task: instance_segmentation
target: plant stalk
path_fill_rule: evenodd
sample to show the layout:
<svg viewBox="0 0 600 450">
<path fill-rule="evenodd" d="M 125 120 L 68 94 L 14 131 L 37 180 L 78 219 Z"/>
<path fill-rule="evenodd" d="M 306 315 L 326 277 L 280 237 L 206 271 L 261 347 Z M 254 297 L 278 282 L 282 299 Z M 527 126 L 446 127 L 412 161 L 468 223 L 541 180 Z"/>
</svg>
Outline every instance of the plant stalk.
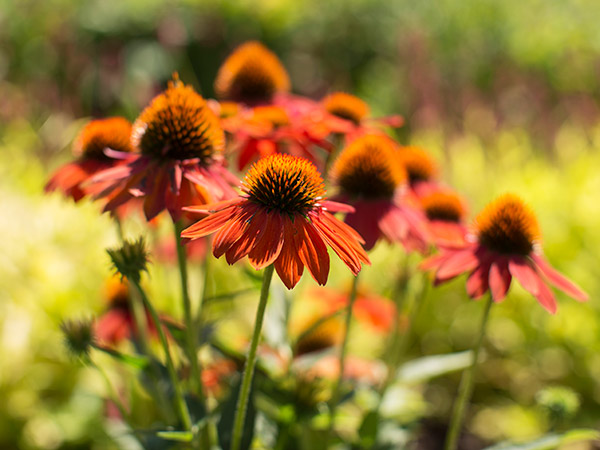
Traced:
<svg viewBox="0 0 600 450">
<path fill-rule="evenodd" d="M 485 333 L 485 329 L 492 303 L 492 298 L 490 294 L 485 305 L 476 344 L 473 350 L 473 357 L 471 365 L 462 375 L 459 387 L 458 395 L 454 405 L 451 421 L 444 448 L 446 450 L 456 450 L 460 433 L 464 419 L 467 404 L 471 397 L 473 388 L 473 380 L 475 371 L 477 364 L 480 351 Z"/>
<path fill-rule="evenodd" d="M 264 272 L 260 298 L 257 310 L 254 329 L 249 351 L 245 366 L 235 414 L 232 439 L 231 450 L 239 450 L 241 445 L 244 424 L 246 415 L 250 392 L 256 360 L 257 349 L 259 341 L 268 298 L 270 285 L 274 270 L 274 265 L 272 264 L 265 268 Z"/>
</svg>

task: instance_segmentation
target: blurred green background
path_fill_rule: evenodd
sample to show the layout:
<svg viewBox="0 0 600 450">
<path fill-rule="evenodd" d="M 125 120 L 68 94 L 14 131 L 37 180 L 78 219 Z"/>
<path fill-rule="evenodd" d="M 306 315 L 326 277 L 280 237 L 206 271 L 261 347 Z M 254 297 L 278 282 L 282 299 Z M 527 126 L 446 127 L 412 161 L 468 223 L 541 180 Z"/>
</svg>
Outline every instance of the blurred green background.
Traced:
<svg viewBox="0 0 600 450">
<path fill-rule="evenodd" d="M 536 210 L 544 235 L 544 248 L 551 263 L 590 292 L 590 302 L 581 305 L 559 293 L 559 314 L 551 317 L 518 287 L 513 287 L 505 303 L 492 310 L 486 359 L 478 378 L 469 430 L 488 441 L 535 438 L 552 427 L 536 403 L 536 392 L 553 384 L 569 386 L 579 394 L 582 409 L 560 426 L 564 429 L 600 425 L 600 255 L 600 174 L 600 2 L 594 0 L 532 1 L 451 0 L 429 1 L 347 0 L 309 1 L 271 0 L 253 1 L 65 0 L 0 0 L 0 383 L 0 448 L 104 448 L 117 445 L 103 424 L 103 385 L 97 375 L 68 359 L 57 327 L 63 317 L 88 316 L 103 309 L 100 290 L 110 266 L 103 249 L 118 241 L 108 217 L 98 215 L 98 206 L 87 202 L 76 206 L 57 195 L 42 194 L 49 173 L 71 158 L 70 143 L 87 118 L 120 114 L 132 120 L 176 70 L 208 98 L 213 95 L 212 82 L 220 63 L 234 46 L 248 39 L 259 39 L 278 54 L 290 72 L 295 92 L 317 98 L 332 90 L 345 90 L 366 99 L 375 115 L 403 114 L 408 124 L 397 133 L 400 142 L 423 145 L 439 159 L 445 180 L 468 198 L 472 215 L 499 193 L 512 190 L 522 196 Z M 465 299 L 463 278 L 432 292 L 418 322 L 411 351 L 415 356 L 463 350 L 471 346 L 482 305 Z M 447 417 L 459 374 L 441 378 L 423 387 L 429 420 L 435 423 Z M 373 260 L 394 272 L 401 261 L 384 245 L 377 248 Z M 366 277 L 376 286 L 384 274 L 374 270 Z M 367 352 L 358 342 L 350 342 L 355 353 Z M 165 296 L 162 307 L 178 312 Z"/>
</svg>

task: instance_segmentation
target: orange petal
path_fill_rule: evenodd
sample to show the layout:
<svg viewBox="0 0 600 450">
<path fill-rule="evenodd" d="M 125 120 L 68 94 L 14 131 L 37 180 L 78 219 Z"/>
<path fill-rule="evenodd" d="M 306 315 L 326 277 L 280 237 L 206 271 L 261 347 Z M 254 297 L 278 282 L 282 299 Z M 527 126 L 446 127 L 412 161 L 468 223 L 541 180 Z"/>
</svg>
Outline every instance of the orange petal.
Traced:
<svg viewBox="0 0 600 450">
<path fill-rule="evenodd" d="M 230 208 L 217 212 L 195 223 L 181 232 L 181 237 L 189 239 L 196 239 L 212 233 L 218 230 L 222 227 L 236 214 L 237 208 L 235 207 L 230 207 Z"/>
<path fill-rule="evenodd" d="M 296 241 L 295 234 L 297 233 L 293 222 L 288 216 L 282 217 L 283 223 L 283 244 L 279 256 L 275 262 L 275 268 L 280 278 L 288 289 L 292 289 L 297 284 L 301 277 L 304 269 L 304 265 L 299 256 L 299 249 L 296 245 Z"/>
<path fill-rule="evenodd" d="M 299 232 L 296 236 L 296 245 L 299 249 L 299 256 L 301 260 L 307 267 L 317 283 L 321 285 L 325 285 L 327 281 L 330 265 L 329 257 L 326 246 L 316 229 L 302 217 L 297 215 L 295 219 L 296 229 Z"/>
<path fill-rule="evenodd" d="M 278 257 L 282 249 L 283 243 L 283 221 L 280 213 L 276 212 L 269 212 L 263 211 L 256 214 L 255 219 L 263 223 L 263 229 L 254 247 L 249 254 L 249 262 L 257 271 L 273 263 Z"/>
</svg>

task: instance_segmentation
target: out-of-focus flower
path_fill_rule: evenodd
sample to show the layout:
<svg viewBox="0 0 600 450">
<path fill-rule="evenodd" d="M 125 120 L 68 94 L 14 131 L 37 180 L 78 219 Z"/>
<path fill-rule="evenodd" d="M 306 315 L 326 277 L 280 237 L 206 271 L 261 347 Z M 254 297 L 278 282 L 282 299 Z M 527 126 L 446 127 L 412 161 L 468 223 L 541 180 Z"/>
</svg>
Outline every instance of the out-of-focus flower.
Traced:
<svg viewBox="0 0 600 450">
<path fill-rule="evenodd" d="M 383 333 L 387 332 L 391 329 L 396 313 L 396 309 L 394 303 L 388 299 L 374 294 L 361 287 L 357 293 L 352 312 L 357 320 L 368 325 L 374 330 Z M 311 299 L 320 307 L 322 316 L 326 316 L 342 310 L 347 307 L 349 296 L 349 292 L 327 288 L 315 288 L 308 292 L 307 297 Z"/>
<path fill-rule="evenodd" d="M 317 324 L 322 317 L 315 315 L 305 323 L 300 338 L 295 342 L 294 355 L 298 357 L 305 354 L 324 350 L 328 348 L 340 345 L 343 339 L 344 323 L 339 317 L 332 317 Z"/>
<path fill-rule="evenodd" d="M 429 239 L 427 222 L 416 200 L 406 188 L 407 175 L 403 167 L 398 161 L 394 141 L 383 135 L 371 134 L 362 136 L 351 142 L 341 153 L 334 163 L 331 172 L 332 183 L 340 190 L 335 199 L 352 205 L 356 211 L 346 215 L 345 221 L 363 236 L 367 251 L 372 248 L 381 236 L 392 242 L 401 242 L 407 250 L 426 251 Z"/>
<path fill-rule="evenodd" d="M 568 387 L 558 386 L 551 386 L 538 392 L 535 397 L 536 401 L 545 411 L 548 415 L 551 421 L 555 423 L 561 422 L 574 416 L 579 410 L 581 403 L 580 399 L 577 393 Z"/>
<path fill-rule="evenodd" d="M 121 247 L 107 250 L 115 269 L 122 277 L 126 277 L 138 282 L 141 277 L 141 272 L 146 271 L 149 260 L 144 239 L 141 237 L 134 241 L 130 240 L 125 241 Z"/>
<path fill-rule="evenodd" d="M 132 144 L 139 152 L 134 155 L 111 151 L 111 156 L 124 159 L 126 163 L 99 173 L 92 179 L 109 184 L 99 196 L 110 195 L 110 200 L 104 208 L 110 211 L 136 197 L 144 197 L 143 209 L 146 217 L 149 221 L 166 208 L 175 222 L 181 217 L 181 208 L 186 205 L 211 203 L 233 197 L 236 192 L 232 189 L 239 181 L 225 169 L 223 157 L 224 135 L 218 119 L 202 97 L 195 92 L 191 86 L 185 86 L 176 74 L 165 91 L 154 98 L 134 123 L 132 133 Z"/>
<path fill-rule="evenodd" d="M 247 256 L 251 265 L 258 270 L 273 263 L 280 278 L 289 289 L 293 288 L 300 279 L 305 265 L 318 284 L 326 284 L 329 271 L 328 244 L 356 276 L 363 264 L 369 264 L 369 259 L 361 244 L 363 240 L 352 228 L 335 218 L 329 211 L 351 211 L 348 206 L 324 200 L 325 191 L 323 181 L 315 166 L 307 160 L 283 154 L 276 154 L 260 160 L 251 167 L 245 176 L 242 188 L 245 194 L 238 198 L 213 205 L 185 208 L 189 211 L 208 211 L 212 214 L 183 231 L 182 238 L 195 239 L 218 231 L 213 242 L 213 253 L 217 258 L 225 254 L 228 263 L 232 264 Z"/>
<path fill-rule="evenodd" d="M 420 199 L 423 210 L 429 221 L 429 228 L 435 242 L 438 246 L 464 246 L 466 241 L 467 229 L 463 222 L 466 214 L 466 209 L 462 200 L 458 195 L 452 192 L 440 190 L 426 195 Z"/>
<path fill-rule="evenodd" d="M 423 196 L 436 191 L 440 189 L 436 180 L 438 169 L 436 162 L 424 149 L 414 146 L 404 146 L 399 148 L 399 152 L 400 161 L 404 166 L 408 175 L 408 181 L 411 188 L 418 196 Z"/>
<path fill-rule="evenodd" d="M 129 121 L 121 117 L 113 117 L 104 119 L 92 120 L 83 128 L 73 144 L 73 153 L 76 159 L 58 169 L 52 176 L 45 187 L 47 193 L 58 189 L 76 202 L 88 195 L 92 195 L 102 189 L 101 185 L 87 183 L 94 174 L 119 164 L 123 161 L 110 158 L 104 151 L 109 149 L 123 153 L 128 153 L 132 152 L 130 141 L 132 126 Z"/>
<path fill-rule="evenodd" d="M 544 257 L 541 250 L 539 225 L 533 211 L 515 194 L 505 194 L 488 205 L 478 216 L 474 222 L 474 237 L 462 247 L 442 248 L 439 254 L 423 262 L 422 269 L 435 269 L 435 284 L 447 281 L 465 272 L 470 272 L 466 285 L 467 291 L 471 298 L 478 299 L 489 290 L 494 301 L 500 303 L 505 297 L 514 276 L 522 286 L 535 297 L 542 306 L 551 313 L 555 313 L 557 308 L 555 297 L 546 283 L 550 283 L 578 301 L 585 301 L 589 297 L 582 290 L 551 267 Z"/>
<path fill-rule="evenodd" d="M 218 359 L 207 365 L 203 368 L 201 376 L 202 380 L 202 384 L 205 390 L 205 392 L 213 396 L 219 396 L 222 391 L 222 387 L 224 383 L 224 379 L 235 372 L 237 368 L 236 364 L 233 361 L 225 359 Z"/>
<path fill-rule="evenodd" d="M 214 85 L 217 96 L 222 99 L 249 104 L 266 103 L 270 102 L 276 93 L 290 91 L 290 81 L 287 72 L 276 55 L 259 42 L 255 41 L 249 41 L 236 48 L 228 57 L 219 69 Z"/>
<path fill-rule="evenodd" d="M 104 297 L 108 304 L 106 311 L 97 319 L 94 325 L 95 334 L 99 343 L 112 345 L 115 346 L 126 340 L 138 335 L 138 330 L 134 315 L 132 311 L 132 302 L 129 283 L 125 278 L 122 279 L 116 275 L 107 280 L 105 284 Z M 153 337 L 157 337 L 157 331 L 149 312 L 145 311 L 146 328 Z M 170 322 L 173 320 L 165 316 L 161 316 L 161 321 Z M 165 332 L 168 336 L 169 334 L 165 327 Z"/>
<path fill-rule="evenodd" d="M 404 119 L 398 115 L 381 118 L 370 118 L 370 108 L 364 101 L 353 95 L 342 92 L 336 92 L 330 94 L 321 100 L 322 108 L 331 116 L 323 121 L 328 124 L 331 132 L 346 134 L 349 142 L 354 139 L 363 134 L 370 134 L 378 131 L 383 126 L 400 127 L 404 124 Z M 346 129 L 340 127 L 339 118 L 346 122 Z"/>
</svg>

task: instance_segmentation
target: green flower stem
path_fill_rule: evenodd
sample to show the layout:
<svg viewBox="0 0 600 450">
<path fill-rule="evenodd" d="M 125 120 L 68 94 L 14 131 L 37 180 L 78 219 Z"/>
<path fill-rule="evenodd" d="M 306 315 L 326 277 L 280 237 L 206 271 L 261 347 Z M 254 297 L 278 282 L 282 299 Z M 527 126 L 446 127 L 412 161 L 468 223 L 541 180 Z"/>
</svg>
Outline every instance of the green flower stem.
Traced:
<svg viewBox="0 0 600 450">
<path fill-rule="evenodd" d="M 192 425 L 190 416 L 174 366 L 169 349 L 169 345 L 157 312 L 147 297 L 138 280 L 132 280 L 132 282 L 136 288 L 142 300 L 145 307 L 150 314 L 157 331 L 165 353 L 167 369 L 175 392 L 175 401 L 179 415 L 185 429 L 191 431 Z"/>
<path fill-rule="evenodd" d="M 458 395 L 454 405 L 451 421 L 444 448 L 446 450 L 456 450 L 460 432 L 464 419 L 467 404 L 471 397 L 473 388 L 473 379 L 478 360 L 479 355 L 485 333 L 485 329 L 492 303 L 492 298 L 490 294 L 487 300 L 481 322 L 476 344 L 473 350 L 473 357 L 471 365 L 467 371 L 463 373 L 459 387 Z"/>
<path fill-rule="evenodd" d="M 90 359 L 90 365 L 98 371 L 101 375 L 105 382 L 106 386 L 108 390 L 108 394 L 111 400 L 116 406 L 124 421 L 131 427 L 131 416 L 127 411 L 123 403 L 122 403 L 116 390 L 112 384 L 108 375 L 103 368 Z"/>
<path fill-rule="evenodd" d="M 264 272 L 260 298 L 256 315 L 255 325 L 248 356 L 246 362 L 237 404 L 234 421 L 231 450 L 239 450 L 241 445 L 243 430 L 250 391 L 256 360 L 257 349 L 260 336 L 268 298 L 270 285 L 274 270 L 274 265 L 272 264 L 265 268 Z"/>
<path fill-rule="evenodd" d="M 192 387 L 196 393 L 202 395 L 201 381 L 196 344 L 197 340 L 195 323 L 192 317 L 190 295 L 189 297 L 187 266 L 185 249 L 182 244 L 181 233 L 184 227 L 183 222 L 180 220 L 174 223 L 174 228 L 178 261 L 180 274 L 182 295 L 184 310 L 184 316 L 186 328 L 186 343 L 188 358 L 190 362 L 191 370 Z"/>
<path fill-rule="evenodd" d="M 115 212 L 114 214 L 113 212 L 113 218 L 115 222 L 118 236 L 121 243 L 125 242 L 124 232 L 122 222 Z"/>
<path fill-rule="evenodd" d="M 332 395 L 330 406 L 330 412 L 329 435 L 333 434 L 336 410 L 340 400 L 341 394 L 341 388 L 343 381 L 343 376 L 345 369 L 345 364 L 346 360 L 348 339 L 351 322 L 353 306 L 357 297 L 358 275 L 354 278 L 345 313 L 345 319 L 344 334 L 340 350 L 339 363 L 339 374 Z"/>
</svg>

